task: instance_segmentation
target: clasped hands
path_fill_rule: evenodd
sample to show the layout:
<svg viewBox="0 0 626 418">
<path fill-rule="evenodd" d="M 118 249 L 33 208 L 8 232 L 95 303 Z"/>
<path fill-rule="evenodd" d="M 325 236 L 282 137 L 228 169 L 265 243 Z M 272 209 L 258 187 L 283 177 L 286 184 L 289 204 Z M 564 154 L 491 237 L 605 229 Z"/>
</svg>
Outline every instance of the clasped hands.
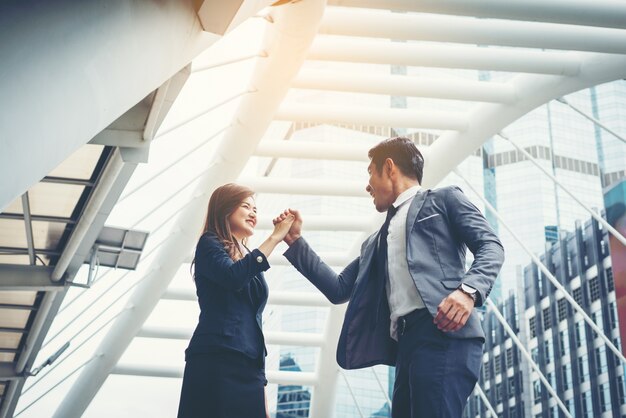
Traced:
<svg viewBox="0 0 626 418">
<path fill-rule="evenodd" d="M 273 223 L 275 227 L 280 224 L 284 221 L 289 221 L 293 218 L 290 228 L 284 237 L 284 241 L 289 245 L 296 241 L 301 236 L 302 224 L 302 219 L 301 215 L 299 211 L 294 209 L 286 209 L 279 215 L 273 219 Z"/>
</svg>

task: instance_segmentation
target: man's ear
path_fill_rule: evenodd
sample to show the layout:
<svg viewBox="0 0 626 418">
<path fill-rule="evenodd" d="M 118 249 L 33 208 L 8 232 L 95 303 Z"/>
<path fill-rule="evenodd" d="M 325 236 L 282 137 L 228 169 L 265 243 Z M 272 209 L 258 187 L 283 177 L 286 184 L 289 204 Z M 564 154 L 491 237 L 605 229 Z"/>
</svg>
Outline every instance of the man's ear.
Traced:
<svg viewBox="0 0 626 418">
<path fill-rule="evenodd" d="M 391 177 L 393 176 L 395 164 L 391 158 L 386 158 L 386 159 L 384 162 L 383 168 L 388 176 Z"/>
</svg>

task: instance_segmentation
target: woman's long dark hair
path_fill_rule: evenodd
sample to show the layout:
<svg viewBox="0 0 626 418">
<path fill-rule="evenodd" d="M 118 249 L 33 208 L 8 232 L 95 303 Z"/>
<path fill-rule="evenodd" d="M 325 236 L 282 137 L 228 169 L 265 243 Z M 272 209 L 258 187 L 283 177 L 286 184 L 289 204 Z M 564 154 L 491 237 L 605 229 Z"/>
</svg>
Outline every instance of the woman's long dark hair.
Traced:
<svg viewBox="0 0 626 418">
<path fill-rule="evenodd" d="M 240 247 L 231 231 L 228 218 L 241 204 L 248 197 L 254 196 L 254 192 L 250 189 L 246 187 L 232 183 L 229 183 L 217 188 L 210 197 L 204 228 L 202 234 L 209 232 L 215 234 L 222 243 L 230 257 L 235 261 L 243 257 Z"/>
<path fill-rule="evenodd" d="M 209 206 L 202 231 L 203 234 L 209 232 L 215 235 L 224 245 L 229 256 L 235 261 L 243 257 L 241 250 L 237 241 L 230 230 L 230 225 L 227 218 L 241 205 L 241 202 L 254 195 L 254 191 L 246 187 L 233 183 L 229 183 L 215 189 L 209 200 Z M 245 245 L 245 238 L 243 243 Z"/>
<path fill-rule="evenodd" d="M 243 201 L 249 197 L 254 196 L 255 193 L 249 188 L 232 183 L 229 183 L 217 188 L 213 193 L 209 201 L 206 219 L 202 232 L 203 235 L 208 232 L 216 235 L 220 242 L 222 242 L 227 252 L 233 261 L 237 261 L 243 257 L 240 247 L 231 232 L 228 218 L 239 206 Z M 195 277 L 194 266 L 196 261 L 194 257 L 190 267 L 190 271 Z M 243 244 L 245 244 L 245 238 Z"/>
</svg>

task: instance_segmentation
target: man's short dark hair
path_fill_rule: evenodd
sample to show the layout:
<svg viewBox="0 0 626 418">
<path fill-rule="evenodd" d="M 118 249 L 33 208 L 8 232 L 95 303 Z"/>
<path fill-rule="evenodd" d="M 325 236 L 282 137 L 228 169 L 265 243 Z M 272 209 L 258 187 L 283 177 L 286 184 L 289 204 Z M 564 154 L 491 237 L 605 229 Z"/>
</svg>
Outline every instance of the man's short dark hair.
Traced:
<svg viewBox="0 0 626 418">
<path fill-rule="evenodd" d="M 423 174 L 424 160 L 422 155 L 413 142 L 409 138 L 403 137 L 392 137 L 381 142 L 369 150 L 368 155 L 379 174 L 381 172 L 384 162 L 387 158 L 391 158 L 395 164 L 405 176 L 417 180 L 421 185 Z"/>
</svg>

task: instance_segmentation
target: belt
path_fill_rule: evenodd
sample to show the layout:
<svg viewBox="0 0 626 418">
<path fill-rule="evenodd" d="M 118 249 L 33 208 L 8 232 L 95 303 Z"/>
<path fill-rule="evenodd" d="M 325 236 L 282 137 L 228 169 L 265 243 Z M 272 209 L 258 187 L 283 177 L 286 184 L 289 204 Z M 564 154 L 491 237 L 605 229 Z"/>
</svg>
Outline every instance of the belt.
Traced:
<svg viewBox="0 0 626 418">
<path fill-rule="evenodd" d="M 398 318 L 397 323 L 397 332 L 398 336 L 404 335 L 407 330 L 414 324 L 424 317 L 425 314 L 429 314 L 426 308 L 420 308 L 422 309 L 417 309 L 403 316 Z"/>
</svg>

